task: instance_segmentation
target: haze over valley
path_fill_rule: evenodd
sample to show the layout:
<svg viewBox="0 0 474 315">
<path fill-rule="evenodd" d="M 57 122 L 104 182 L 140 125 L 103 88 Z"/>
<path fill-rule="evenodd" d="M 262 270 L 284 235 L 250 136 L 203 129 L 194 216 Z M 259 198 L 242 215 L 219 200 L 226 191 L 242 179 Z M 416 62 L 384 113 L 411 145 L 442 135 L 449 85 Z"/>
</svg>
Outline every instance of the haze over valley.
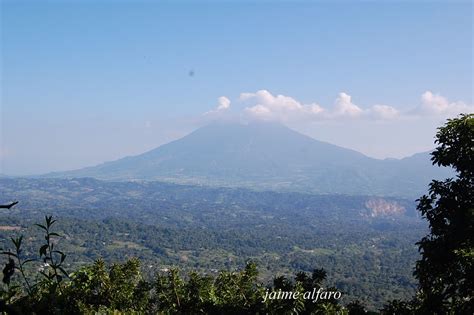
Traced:
<svg viewBox="0 0 474 315">
<path fill-rule="evenodd" d="M 305 193 L 398 196 L 415 198 L 426 191 L 426 183 L 433 178 L 443 178 L 451 175 L 450 169 L 434 167 L 431 163 L 429 152 L 421 153 L 402 159 L 390 159 L 380 160 L 368 157 L 358 152 L 316 140 L 292 130 L 279 123 L 253 122 L 246 124 L 216 122 L 200 128 L 182 138 L 139 155 L 125 158 L 95 166 L 73 171 L 47 174 L 43 177 L 71 178 L 78 177 L 90 177 L 105 180 L 154 180 L 201 185 L 252 188 L 262 190 L 278 190 L 297 191 Z"/>
</svg>

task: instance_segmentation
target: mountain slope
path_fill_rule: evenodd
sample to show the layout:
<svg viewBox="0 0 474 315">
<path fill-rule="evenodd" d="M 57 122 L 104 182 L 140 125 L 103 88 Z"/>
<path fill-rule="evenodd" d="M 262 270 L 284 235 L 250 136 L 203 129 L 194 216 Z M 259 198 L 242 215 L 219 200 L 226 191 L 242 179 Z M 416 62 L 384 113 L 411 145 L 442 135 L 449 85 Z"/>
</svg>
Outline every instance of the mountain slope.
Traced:
<svg viewBox="0 0 474 315">
<path fill-rule="evenodd" d="M 182 138 L 137 156 L 126 158 L 79 170 L 47 175 L 51 177 L 90 177 L 109 180 L 157 180 L 208 185 L 241 186 L 263 189 L 275 189 L 296 190 L 317 193 L 328 193 L 417 196 L 426 189 L 430 178 L 448 175 L 450 171 L 432 167 L 427 153 L 400 160 L 377 160 L 354 151 L 316 140 L 278 124 L 267 123 L 239 124 L 219 124 L 215 123 L 201 128 Z"/>
</svg>

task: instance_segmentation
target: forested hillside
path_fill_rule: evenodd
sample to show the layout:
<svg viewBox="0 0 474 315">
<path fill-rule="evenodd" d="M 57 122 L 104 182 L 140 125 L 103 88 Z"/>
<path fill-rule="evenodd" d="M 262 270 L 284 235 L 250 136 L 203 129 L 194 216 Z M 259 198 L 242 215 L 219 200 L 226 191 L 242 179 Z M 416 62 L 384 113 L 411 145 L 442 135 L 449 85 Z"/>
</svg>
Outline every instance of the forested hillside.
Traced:
<svg viewBox="0 0 474 315">
<path fill-rule="evenodd" d="M 385 301 L 395 298 L 407 298 L 413 294 L 415 286 L 412 274 L 417 254 L 415 243 L 426 231 L 426 227 L 417 216 L 412 201 L 396 198 L 384 198 L 365 196 L 317 195 L 290 193 L 258 192 L 242 189 L 218 189 L 151 182 L 135 183 L 98 181 L 91 179 L 1 179 L 1 199 L 13 196 L 22 201 L 17 207 L 1 218 L 1 234 L 5 244 L 11 235 L 25 234 L 32 242 L 25 244 L 26 255 L 32 254 L 36 245 L 34 236 L 37 232 L 32 226 L 46 214 L 58 215 L 57 227 L 64 237 L 59 241 L 71 259 L 67 261 L 72 269 L 101 257 L 110 262 L 122 261 L 131 257 L 141 258 L 144 275 L 152 275 L 157 271 L 177 266 L 183 269 L 215 274 L 220 270 L 235 270 L 243 267 L 249 259 L 257 263 L 260 272 L 259 279 L 264 283 L 270 283 L 273 277 L 280 275 L 292 276 L 299 271 L 311 272 L 315 268 L 324 268 L 328 273 L 328 283 L 342 289 L 346 303 L 358 298 L 372 308 L 381 307 Z"/>
</svg>

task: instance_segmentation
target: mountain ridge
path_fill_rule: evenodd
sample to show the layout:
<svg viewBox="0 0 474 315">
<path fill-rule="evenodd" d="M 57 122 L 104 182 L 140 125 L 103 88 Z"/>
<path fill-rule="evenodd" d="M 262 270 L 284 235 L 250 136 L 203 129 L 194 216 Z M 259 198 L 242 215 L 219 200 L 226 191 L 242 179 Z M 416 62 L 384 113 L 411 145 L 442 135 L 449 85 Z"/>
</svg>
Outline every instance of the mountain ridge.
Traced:
<svg viewBox="0 0 474 315">
<path fill-rule="evenodd" d="M 136 156 L 132 156 L 77 170 L 46 174 L 41 177 L 90 177 L 105 180 L 156 180 L 180 183 L 282 190 L 306 191 L 313 193 L 329 193 L 404 196 L 416 196 L 425 191 L 431 178 L 440 178 L 450 175 L 449 170 L 432 166 L 429 160 L 429 153 L 418 153 L 408 158 L 379 160 L 365 155 L 359 152 L 314 139 L 279 124 L 271 123 L 251 123 L 247 124 L 227 123 L 214 123 L 200 128 L 181 138 Z"/>
</svg>

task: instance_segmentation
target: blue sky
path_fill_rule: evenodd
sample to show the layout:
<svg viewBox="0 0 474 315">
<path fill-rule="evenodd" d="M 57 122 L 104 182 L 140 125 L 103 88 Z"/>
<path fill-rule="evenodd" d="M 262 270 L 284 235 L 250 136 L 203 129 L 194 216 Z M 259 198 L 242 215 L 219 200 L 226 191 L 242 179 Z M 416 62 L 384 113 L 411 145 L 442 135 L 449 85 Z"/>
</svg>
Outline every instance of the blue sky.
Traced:
<svg viewBox="0 0 474 315">
<path fill-rule="evenodd" d="M 211 1 L 179 2 L 45 1 L 2 1 L 2 43 L 1 174 L 29 174 L 77 168 L 140 153 L 184 135 L 210 119 L 250 116 L 254 119 L 278 120 L 315 138 L 352 148 L 374 157 L 401 157 L 431 148 L 435 128 L 447 117 L 461 111 L 471 110 L 473 102 L 473 67 L 472 54 L 473 26 L 471 2 L 331 2 Z M 230 105 L 217 110 L 219 97 L 225 97 Z M 315 105 L 321 112 L 311 112 Z"/>
</svg>

